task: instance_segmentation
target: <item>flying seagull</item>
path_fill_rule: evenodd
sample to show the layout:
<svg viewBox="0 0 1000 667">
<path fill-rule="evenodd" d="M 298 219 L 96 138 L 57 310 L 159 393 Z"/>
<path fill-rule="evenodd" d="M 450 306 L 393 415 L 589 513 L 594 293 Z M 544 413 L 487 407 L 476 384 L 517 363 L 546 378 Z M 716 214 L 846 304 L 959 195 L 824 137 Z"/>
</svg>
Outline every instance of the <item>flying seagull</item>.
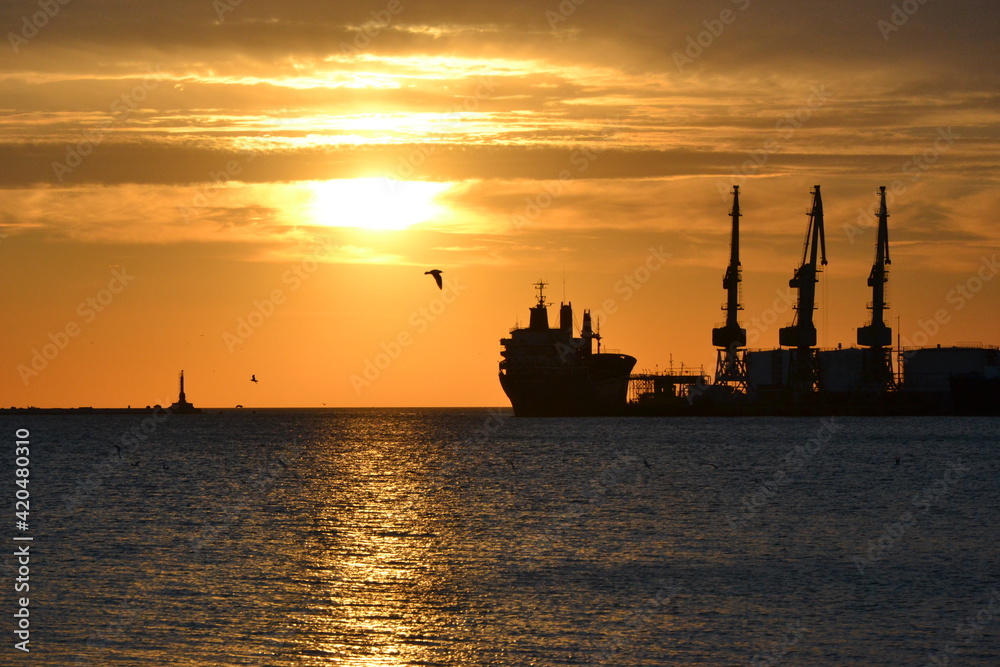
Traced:
<svg viewBox="0 0 1000 667">
<path fill-rule="evenodd" d="M 439 289 L 443 289 L 442 284 L 442 280 L 441 276 L 442 270 L 436 269 L 425 272 L 425 275 L 432 275 L 434 278 L 437 285 Z"/>
<path fill-rule="evenodd" d="M 255 376 L 255 374 L 254 373 L 251 377 L 250 381 L 254 383 L 258 383 L 258 381 Z"/>
</svg>

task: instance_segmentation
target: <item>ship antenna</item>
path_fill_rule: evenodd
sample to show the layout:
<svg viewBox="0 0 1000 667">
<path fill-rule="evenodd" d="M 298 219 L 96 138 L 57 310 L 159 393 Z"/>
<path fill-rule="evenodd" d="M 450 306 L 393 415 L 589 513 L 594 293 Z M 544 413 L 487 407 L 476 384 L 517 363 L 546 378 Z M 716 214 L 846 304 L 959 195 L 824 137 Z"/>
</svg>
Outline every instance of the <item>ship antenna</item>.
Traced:
<svg viewBox="0 0 1000 667">
<path fill-rule="evenodd" d="M 540 280 L 534 285 L 538 291 L 538 306 L 546 306 L 544 296 L 544 288 L 549 284 L 542 281 L 544 280 Z"/>
</svg>

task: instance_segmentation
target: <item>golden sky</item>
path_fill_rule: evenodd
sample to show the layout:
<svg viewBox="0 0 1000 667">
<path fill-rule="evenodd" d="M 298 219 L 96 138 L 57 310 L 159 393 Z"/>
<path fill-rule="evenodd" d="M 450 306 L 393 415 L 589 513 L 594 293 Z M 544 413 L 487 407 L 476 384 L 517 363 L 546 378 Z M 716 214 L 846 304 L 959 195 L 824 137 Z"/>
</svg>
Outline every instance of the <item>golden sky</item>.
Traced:
<svg viewBox="0 0 1000 667">
<path fill-rule="evenodd" d="M 813 184 L 823 185 L 829 263 L 821 279 L 816 320 L 821 346 L 853 345 L 856 328 L 867 322 L 877 186 L 889 187 L 892 327 L 910 344 L 1000 343 L 998 111 L 1000 107 L 1000 7 L 986 0 L 794 2 L 790 0 L 649 1 L 557 0 L 510 3 L 396 0 L 357 3 L 182 0 L 178 2 L 4 2 L 0 14 L 0 254 L 3 285 L 0 406 L 135 406 L 175 400 L 177 371 L 185 369 L 189 399 L 199 406 L 506 406 L 496 375 L 500 338 L 526 317 L 538 278 L 549 280 L 549 299 L 600 312 L 605 346 L 638 357 L 638 369 L 701 365 L 714 370 L 711 328 L 721 322 L 732 185 L 741 185 L 744 325 L 754 347 L 776 347 L 778 328 L 791 322 L 787 285 L 800 258 Z M 447 290 L 439 291 L 424 270 L 443 268 Z"/>
</svg>

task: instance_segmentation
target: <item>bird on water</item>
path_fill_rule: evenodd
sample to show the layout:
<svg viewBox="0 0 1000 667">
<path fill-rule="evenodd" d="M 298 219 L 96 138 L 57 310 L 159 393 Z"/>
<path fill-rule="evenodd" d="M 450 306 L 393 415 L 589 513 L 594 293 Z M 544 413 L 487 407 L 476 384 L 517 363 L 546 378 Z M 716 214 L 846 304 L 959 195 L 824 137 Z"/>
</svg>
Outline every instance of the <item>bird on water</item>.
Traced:
<svg viewBox="0 0 1000 667">
<path fill-rule="evenodd" d="M 250 381 L 254 383 L 258 383 L 258 381 L 255 376 L 255 374 L 252 374 Z"/>
<path fill-rule="evenodd" d="M 439 289 L 443 289 L 443 285 L 441 276 L 442 270 L 436 269 L 425 271 L 425 275 L 432 275 Z"/>
</svg>

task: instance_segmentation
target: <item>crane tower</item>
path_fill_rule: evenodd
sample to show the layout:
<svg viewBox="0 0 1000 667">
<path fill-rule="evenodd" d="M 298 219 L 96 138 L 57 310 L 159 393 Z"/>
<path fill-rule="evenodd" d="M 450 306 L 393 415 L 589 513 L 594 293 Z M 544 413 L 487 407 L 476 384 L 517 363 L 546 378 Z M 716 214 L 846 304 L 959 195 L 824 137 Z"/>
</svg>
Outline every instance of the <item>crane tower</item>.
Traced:
<svg viewBox="0 0 1000 667">
<path fill-rule="evenodd" d="M 872 301 L 869 307 L 872 312 L 871 322 L 857 330 L 857 342 L 859 346 L 866 348 L 863 360 L 862 388 L 869 391 L 884 392 L 895 388 L 891 359 L 891 350 L 892 330 L 885 323 L 884 314 L 888 307 L 885 292 L 888 279 L 888 267 L 890 263 L 888 237 L 888 217 L 885 186 L 879 187 L 880 203 L 876 214 L 878 218 L 875 257 L 867 285 L 872 288 Z"/>
<path fill-rule="evenodd" d="M 726 321 L 724 326 L 712 329 L 712 342 L 717 348 L 717 363 L 715 383 L 728 385 L 735 390 L 747 392 L 747 371 L 745 358 L 747 337 L 746 330 L 738 323 L 738 312 L 743 309 L 740 300 L 741 266 L 740 255 L 739 220 L 741 216 L 739 200 L 739 185 L 733 185 L 733 205 L 730 216 L 732 221 L 730 260 L 722 284 L 727 293 L 727 301 L 722 307 L 726 312 Z"/>
<path fill-rule="evenodd" d="M 819 371 L 817 349 L 817 333 L 814 321 L 817 275 L 826 264 L 824 222 L 820 185 L 814 186 L 812 207 L 808 212 L 809 218 L 801 264 L 789 282 L 789 286 L 796 289 L 798 294 L 793 323 L 779 330 L 779 345 L 792 348 L 788 379 L 793 392 L 799 394 L 815 391 L 819 384 Z"/>
</svg>

